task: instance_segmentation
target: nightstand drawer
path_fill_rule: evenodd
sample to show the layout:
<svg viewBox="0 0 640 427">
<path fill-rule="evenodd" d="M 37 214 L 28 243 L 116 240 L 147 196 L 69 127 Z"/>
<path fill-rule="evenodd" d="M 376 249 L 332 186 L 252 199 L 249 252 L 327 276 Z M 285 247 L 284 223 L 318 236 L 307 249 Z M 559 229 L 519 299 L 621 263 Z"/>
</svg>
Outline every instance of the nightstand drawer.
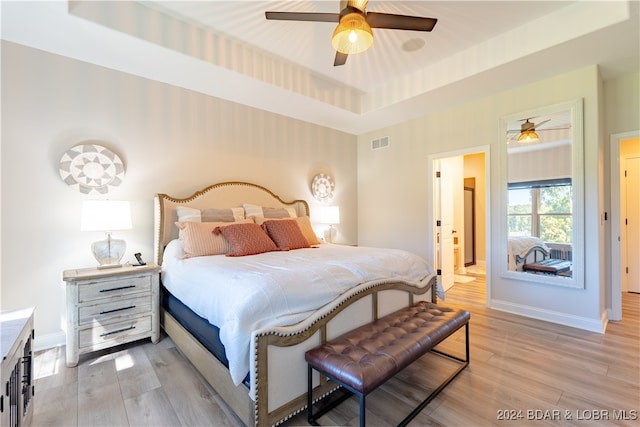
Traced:
<svg viewBox="0 0 640 427">
<path fill-rule="evenodd" d="M 111 301 L 98 304 L 79 306 L 79 324 L 83 325 L 100 322 L 111 319 L 116 320 L 121 318 L 150 313 L 151 309 L 151 294 L 146 295 L 122 298 L 115 298 Z"/>
<path fill-rule="evenodd" d="M 144 335 L 148 336 L 151 331 L 152 322 L 151 321 L 151 316 L 145 316 L 143 317 L 106 324 L 79 330 L 79 346 L 81 349 L 85 347 L 91 347 L 95 348 L 100 347 L 105 343 L 115 344 L 131 341 L 131 338 L 136 335 Z"/>
<path fill-rule="evenodd" d="M 119 278 L 116 280 L 110 280 L 93 283 L 85 284 L 79 287 L 79 301 L 80 303 L 101 298 L 106 298 L 119 295 L 126 295 L 141 292 L 151 291 L 151 279 L 148 275 L 144 277 L 131 277 Z"/>
</svg>

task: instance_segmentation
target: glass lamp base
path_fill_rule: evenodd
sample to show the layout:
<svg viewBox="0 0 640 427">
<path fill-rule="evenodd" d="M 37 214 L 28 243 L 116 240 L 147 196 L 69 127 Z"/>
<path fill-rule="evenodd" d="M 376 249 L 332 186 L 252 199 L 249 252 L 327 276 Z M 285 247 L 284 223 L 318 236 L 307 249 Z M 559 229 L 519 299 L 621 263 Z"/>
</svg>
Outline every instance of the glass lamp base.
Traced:
<svg viewBox="0 0 640 427">
<path fill-rule="evenodd" d="M 92 251 L 95 258 L 99 262 L 98 269 L 121 267 L 120 261 L 124 255 L 126 248 L 126 243 L 124 240 L 111 238 L 110 234 L 107 234 L 107 238 L 105 240 L 97 241 L 92 244 Z"/>
<path fill-rule="evenodd" d="M 333 239 L 336 234 L 336 229 L 333 228 L 333 225 L 330 225 L 330 227 L 328 229 L 324 231 L 324 237 L 326 242 L 329 243 L 333 243 Z"/>
</svg>

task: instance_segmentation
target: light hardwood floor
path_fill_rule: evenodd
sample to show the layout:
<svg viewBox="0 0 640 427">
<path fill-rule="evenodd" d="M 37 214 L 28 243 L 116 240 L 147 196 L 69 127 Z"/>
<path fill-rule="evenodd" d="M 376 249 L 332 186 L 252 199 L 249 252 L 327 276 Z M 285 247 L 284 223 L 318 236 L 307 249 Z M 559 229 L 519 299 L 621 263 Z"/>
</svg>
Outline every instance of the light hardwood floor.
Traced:
<svg viewBox="0 0 640 427">
<path fill-rule="evenodd" d="M 579 426 L 640 426 L 640 294 L 623 294 L 623 322 L 610 322 L 605 335 L 584 331 L 487 309 L 484 305 L 485 277 L 477 276 L 475 281 L 456 285 L 447 292 L 445 304 L 463 307 L 471 312 L 470 334 L 471 364 L 411 422 L 412 426 L 574 425 Z M 66 368 L 64 347 L 38 352 L 35 358 L 36 396 L 34 402 L 33 425 L 77 426 L 238 426 L 243 425 L 177 350 L 170 339 L 166 337 L 157 346 L 145 341 L 84 356 L 77 368 Z M 453 368 L 450 361 L 428 354 L 368 396 L 367 422 L 372 426 L 396 425 Z M 358 425 L 358 404 L 354 397 L 319 420 L 324 425 Z M 464 338 L 461 330 L 441 346 L 446 351 L 462 354 Z M 286 426 L 307 425 L 305 415 L 301 414 L 287 422 Z"/>
</svg>

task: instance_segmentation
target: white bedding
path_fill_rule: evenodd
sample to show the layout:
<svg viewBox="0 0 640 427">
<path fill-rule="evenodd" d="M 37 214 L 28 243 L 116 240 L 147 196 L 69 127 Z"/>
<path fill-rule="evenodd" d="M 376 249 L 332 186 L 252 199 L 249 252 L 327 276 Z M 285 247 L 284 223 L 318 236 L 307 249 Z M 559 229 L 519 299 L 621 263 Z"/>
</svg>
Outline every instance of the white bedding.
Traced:
<svg viewBox="0 0 640 427">
<path fill-rule="evenodd" d="M 252 332 L 266 326 L 284 326 L 297 323 L 347 290 L 360 283 L 390 278 L 406 280 L 420 287 L 425 287 L 435 270 L 421 257 L 402 250 L 359 247 L 323 244 L 318 248 L 301 249 L 285 252 L 272 252 L 243 257 L 210 256 L 182 259 L 183 252 L 182 241 L 173 239 L 166 248 L 163 255 L 162 276 L 163 285 L 175 296 L 199 315 L 220 328 L 220 338 L 225 347 L 232 379 L 236 385 L 241 383 L 249 371 L 249 348 Z"/>
</svg>

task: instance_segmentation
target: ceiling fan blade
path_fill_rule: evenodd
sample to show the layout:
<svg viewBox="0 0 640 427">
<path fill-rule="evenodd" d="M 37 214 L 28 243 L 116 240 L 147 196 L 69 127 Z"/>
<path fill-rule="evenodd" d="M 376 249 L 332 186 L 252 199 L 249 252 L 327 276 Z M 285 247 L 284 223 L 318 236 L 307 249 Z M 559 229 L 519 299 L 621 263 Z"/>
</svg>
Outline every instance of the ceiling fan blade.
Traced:
<svg viewBox="0 0 640 427">
<path fill-rule="evenodd" d="M 544 125 L 546 123 L 550 121 L 550 119 L 546 119 L 548 120 L 545 120 L 535 124 L 536 131 L 539 127 L 540 127 Z"/>
<path fill-rule="evenodd" d="M 337 51 L 336 50 L 336 54 L 334 62 L 334 66 L 340 66 L 345 64 L 348 56 L 348 54 Z"/>
<path fill-rule="evenodd" d="M 402 30 L 425 31 L 431 31 L 437 23 L 437 19 L 412 16 L 401 15 L 381 13 L 371 12 L 366 13 L 366 20 L 371 28 L 398 29 Z"/>
<path fill-rule="evenodd" d="M 265 12 L 266 19 L 271 20 L 305 21 L 320 22 L 328 22 L 339 23 L 340 13 L 327 13 L 305 12 L 270 12 Z"/>
</svg>

